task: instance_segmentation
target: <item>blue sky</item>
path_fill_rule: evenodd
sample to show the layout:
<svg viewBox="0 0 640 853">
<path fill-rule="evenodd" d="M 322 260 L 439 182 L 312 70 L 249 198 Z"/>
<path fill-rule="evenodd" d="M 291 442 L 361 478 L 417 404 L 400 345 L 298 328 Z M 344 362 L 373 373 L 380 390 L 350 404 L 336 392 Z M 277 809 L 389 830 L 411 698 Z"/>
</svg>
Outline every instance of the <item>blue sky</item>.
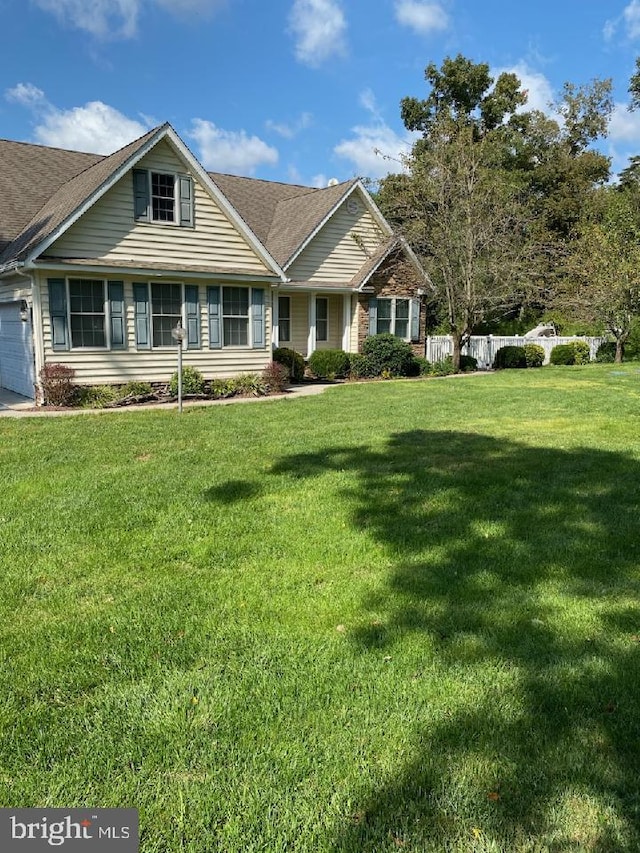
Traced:
<svg viewBox="0 0 640 853">
<path fill-rule="evenodd" d="M 640 153 L 640 114 L 627 112 L 628 85 L 640 47 L 640 0 L 540 0 L 523 4 L 508 0 L 235 0 L 0 0 L 3 26 L 3 52 L 0 75 L 0 137 L 107 154 L 156 125 L 168 120 L 207 169 L 320 186 L 333 177 L 343 180 L 356 175 L 377 178 L 397 168 L 398 159 L 412 142 L 399 117 L 399 100 L 406 95 L 425 96 L 424 67 L 458 53 L 489 64 L 493 71 L 515 70 L 529 91 L 531 106 L 546 110 L 566 80 L 581 85 L 597 77 L 613 77 L 616 106 L 610 137 L 601 144 L 617 172 L 631 155 Z"/>
</svg>

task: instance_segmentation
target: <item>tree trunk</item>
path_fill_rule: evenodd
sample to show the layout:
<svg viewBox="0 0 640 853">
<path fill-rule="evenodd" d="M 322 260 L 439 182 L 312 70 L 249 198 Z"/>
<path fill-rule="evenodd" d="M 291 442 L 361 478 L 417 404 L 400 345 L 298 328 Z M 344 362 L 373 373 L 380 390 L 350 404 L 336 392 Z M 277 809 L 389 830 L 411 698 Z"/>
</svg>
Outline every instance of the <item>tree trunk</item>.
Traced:
<svg viewBox="0 0 640 853">
<path fill-rule="evenodd" d="M 453 348 L 452 357 L 453 367 L 456 372 L 460 372 L 461 344 L 461 336 L 457 334 L 452 335 Z"/>
<path fill-rule="evenodd" d="M 619 364 L 623 362 L 624 348 L 624 341 L 620 338 L 616 339 L 616 344 L 615 363 Z"/>
</svg>

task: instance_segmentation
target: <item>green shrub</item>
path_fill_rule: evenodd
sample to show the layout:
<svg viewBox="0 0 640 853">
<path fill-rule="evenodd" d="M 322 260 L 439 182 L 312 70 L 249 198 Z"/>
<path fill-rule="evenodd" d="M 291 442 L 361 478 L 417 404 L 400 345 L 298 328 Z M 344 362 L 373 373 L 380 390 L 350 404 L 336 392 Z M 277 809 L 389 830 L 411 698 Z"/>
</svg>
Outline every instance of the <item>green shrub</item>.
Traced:
<svg viewBox="0 0 640 853">
<path fill-rule="evenodd" d="M 208 393 L 212 398 L 217 399 L 232 397 L 237 393 L 235 383 L 233 379 L 213 379 L 208 386 Z"/>
<path fill-rule="evenodd" d="M 68 407 L 74 404 L 77 394 L 77 386 L 72 382 L 75 375 L 75 369 L 59 363 L 51 363 L 43 366 L 39 373 L 40 384 L 45 405 Z"/>
<path fill-rule="evenodd" d="M 545 350 L 540 344 L 530 344 L 524 344 L 524 349 L 526 362 L 526 366 L 529 368 L 541 367 L 543 365 L 545 358 Z"/>
<path fill-rule="evenodd" d="M 455 374 L 455 369 L 453 365 L 453 359 L 450 354 L 440 361 L 434 362 L 430 365 L 430 375 L 439 376 L 445 376 Z"/>
<path fill-rule="evenodd" d="M 612 363 L 615 361 L 616 349 L 616 342 L 603 342 L 598 348 L 595 358 L 595 361 L 599 363 Z"/>
<path fill-rule="evenodd" d="M 416 375 L 425 376 L 429 375 L 431 371 L 431 364 L 426 358 L 419 356 L 415 356 L 414 360 L 417 371 Z"/>
<path fill-rule="evenodd" d="M 558 344 L 552 350 L 550 356 L 550 363 L 554 365 L 561 366 L 573 365 L 575 362 L 575 353 L 572 344 Z"/>
<path fill-rule="evenodd" d="M 299 353 L 292 349 L 283 347 L 274 349 L 273 354 L 273 361 L 278 362 L 288 368 L 291 381 L 295 383 L 303 382 L 305 369 L 305 362 L 303 356 Z"/>
<path fill-rule="evenodd" d="M 121 398 L 121 395 L 117 389 L 110 385 L 97 385 L 93 386 L 79 386 L 76 393 L 76 400 L 77 404 L 85 408 L 94 408 L 99 409 L 105 407 Z"/>
<path fill-rule="evenodd" d="M 462 354 L 460 357 L 460 368 L 461 372 L 475 372 L 477 369 L 477 365 L 478 363 L 476 358 L 469 355 Z"/>
<path fill-rule="evenodd" d="M 366 338 L 363 344 L 362 351 L 369 360 L 374 376 L 381 376 L 385 374 L 391 376 L 403 376 L 410 375 L 415 357 L 410 344 L 389 333 L 382 333 Z"/>
<path fill-rule="evenodd" d="M 570 344 L 574 350 L 574 364 L 579 365 L 588 364 L 590 361 L 590 349 L 589 344 L 585 341 L 575 341 Z"/>
<path fill-rule="evenodd" d="M 560 344 L 553 348 L 550 359 L 551 364 L 565 366 L 587 364 L 590 360 L 590 352 L 589 345 L 584 341 L 574 341 L 566 344 Z"/>
<path fill-rule="evenodd" d="M 150 383 L 139 381 L 130 381 L 120 388 L 119 395 L 121 398 L 132 397 L 145 397 L 153 394 L 153 389 Z"/>
<path fill-rule="evenodd" d="M 520 346 L 504 346 L 497 350 L 494 358 L 493 369 L 512 369 L 527 368 L 527 363 L 526 356 L 524 347 Z"/>
<path fill-rule="evenodd" d="M 205 386 L 205 381 L 201 372 L 192 366 L 187 365 L 182 368 L 182 391 L 183 395 L 200 395 L 204 394 Z M 176 396 L 178 392 L 178 372 L 176 371 L 171 378 L 169 385 L 169 391 L 172 396 Z"/>
<path fill-rule="evenodd" d="M 316 377 L 323 379 L 329 379 L 342 378 L 348 375 L 350 363 L 349 355 L 345 351 L 337 349 L 318 349 L 313 352 L 308 360 L 308 364 L 311 371 Z"/>
<path fill-rule="evenodd" d="M 278 362 L 272 361 L 265 368 L 262 373 L 262 379 L 268 388 L 269 392 L 274 393 L 278 393 L 282 392 L 288 387 L 290 380 L 289 371 L 286 366 Z"/>
<path fill-rule="evenodd" d="M 373 366 L 367 356 L 361 353 L 354 353 L 350 355 L 350 371 L 349 375 L 351 379 L 371 378 L 375 375 Z"/>
<path fill-rule="evenodd" d="M 236 394 L 244 396 L 264 396 L 268 394 L 269 388 L 267 384 L 261 377 L 256 374 L 242 374 L 230 380 L 230 384 Z"/>
</svg>

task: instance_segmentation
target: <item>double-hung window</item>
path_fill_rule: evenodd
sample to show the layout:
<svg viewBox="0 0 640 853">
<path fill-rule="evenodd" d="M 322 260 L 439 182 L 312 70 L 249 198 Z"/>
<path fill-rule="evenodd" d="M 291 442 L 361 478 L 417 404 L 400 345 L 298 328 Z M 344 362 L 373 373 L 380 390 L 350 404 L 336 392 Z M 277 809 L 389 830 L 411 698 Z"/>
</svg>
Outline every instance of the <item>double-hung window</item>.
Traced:
<svg viewBox="0 0 640 853">
<path fill-rule="evenodd" d="M 122 281 L 108 281 L 101 279 L 75 278 L 49 278 L 48 283 L 49 311 L 51 326 L 51 345 L 53 350 L 86 349 L 125 349 L 127 345 L 124 294 L 124 285 Z"/>
<path fill-rule="evenodd" d="M 207 297 L 209 320 L 209 347 L 213 349 L 224 347 L 250 347 L 260 349 L 266 347 L 266 314 L 265 291 L 264 287 L 243 287 L 214 285 L 207 288 Z"/>
<path fill-rule="evenodd" d="M 194 226 L 194 185 L 191 176 L 143 169 L 133 169 L 134 220 L 141 221 L 188 226 Z"/>
<path fill-rule="evenodd" d="M 405 340 L 409 340 L 410 334 L 410 312 L 411 300 L 408 298 L 377 298 L 377 324 L 376 331 L 378 334 L 383 333 L 390 333 Z"/>
<path fill-rule="evenodd" d="M 291 301 L 289 296 L 280 296 L 278 299 L 278 304 L 279 330 L 278 337 L 281 342 L 291 342 Z"/>
<path fill-rule="evenodd" d="M 151 305 L 152 337 L 153 347 L 174 346 L 176 343 L 171 333 L 182 319 L 182 288 L 180 284 L 152 283 L 151 288 Z"/>
<path fill-rule="evenodd" d="M 249 339 L 249 289 L 245 287 L 223 287 L 223 338 L 225 346 L 247 346 Z"/>
</svg>

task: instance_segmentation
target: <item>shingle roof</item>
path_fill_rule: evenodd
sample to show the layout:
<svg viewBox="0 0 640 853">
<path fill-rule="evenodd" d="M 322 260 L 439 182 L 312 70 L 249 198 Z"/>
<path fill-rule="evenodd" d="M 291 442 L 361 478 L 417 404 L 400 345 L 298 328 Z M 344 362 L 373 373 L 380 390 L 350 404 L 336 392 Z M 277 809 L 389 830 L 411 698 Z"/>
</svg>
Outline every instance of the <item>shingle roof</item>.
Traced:
<svg viewBox="0 0 640 853">
<path fill-rule="evenodd" d="M 355 184 L 356 180 L 346 182 L 320 189 L 234 176 L 209 172 L 210 177 L 281 267 L 285 266 L 308 237 Z"/>
<path fill-rule="evenodd" d="M 22 258 L 33 248 L 51 234 L 107 181 L 114 172 L 139 150 L 150 138 L 163 130 L 165 126 L 153 130 L 109 156 L 95 159 L 97 155 L 81 155 L 85 157 L 93 156 L 94 163 L 85 162 L 85 169 L 66 179 L 40 207 L 4 251 L 0 258 L 0 263 Z M 74 152 L 58 152 L 62 154 L 74 155 Z M 39 152 L 33 153 L 34 162 Z"/>
</svg>

